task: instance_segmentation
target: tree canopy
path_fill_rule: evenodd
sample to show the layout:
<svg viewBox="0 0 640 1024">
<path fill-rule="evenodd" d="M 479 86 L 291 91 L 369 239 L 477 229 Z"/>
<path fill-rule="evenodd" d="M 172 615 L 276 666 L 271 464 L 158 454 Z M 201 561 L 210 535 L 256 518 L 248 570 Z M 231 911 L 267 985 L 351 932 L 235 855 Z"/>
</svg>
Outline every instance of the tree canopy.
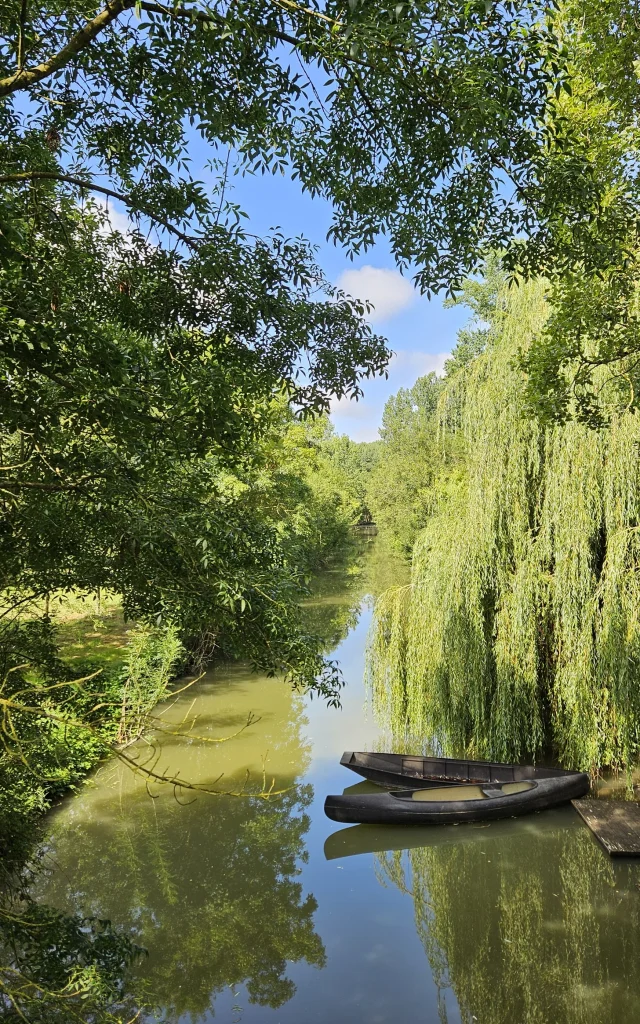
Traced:
<svg viewBox="0 0 640 1024">
<path fill-rule="evenodd" d="M 306 6 L 287 0 L 171 4 L 114 0 L 103 7 L 83 0 L 65 5 L 14 1 L 1 14 L 0 95 L 6 97 L 3 132 L 14 140 L 0 170 L 0 183 L 20 188 L 42 176 L 65 174 L 72 189 L 82 180 L 119 194 L 130 209 L 173 225 L 194 217 L 207 236 L 206 213 L 219 210 L 210 188 L 192 177 L 187 157 L 189 130 L 200 134 L 228 170 L 227 149 L 248 170 L 289 170 L 311 193 L 327 197 L 335 207 L 332 235 L 355 252 L 371 244 L 380 230 L 388 232 L 394 254 L 401 263 L 416 261 L 424 288 L 447 288 L 475 267 L 483 246 L 503 244 L 536 225 L 546 231 L 559 203 L 573 191 L 581 216 L 597 197 L 585 189 L 584 160 L 578 153 L 549 161 L 548 147 L 557 126 L 550 100 L 566 81 L 568 52 L 557 31 L 555 5 L 532 0 L 396 3 L 333 2 Z M 548 198 L 549 210 L 540 205 L 541 186 Z M 504 192 L 508 181 L 516 189 L 512 200 Z M 27 114 L 20 96 L 29 96 Z"/>
</svg>

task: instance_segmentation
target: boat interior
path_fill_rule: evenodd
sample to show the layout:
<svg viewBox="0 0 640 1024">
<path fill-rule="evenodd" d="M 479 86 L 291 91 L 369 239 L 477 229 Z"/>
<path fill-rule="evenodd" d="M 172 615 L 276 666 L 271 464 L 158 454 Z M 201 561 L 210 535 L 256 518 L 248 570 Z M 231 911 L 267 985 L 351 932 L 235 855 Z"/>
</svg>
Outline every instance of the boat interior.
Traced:
<svg viewBox="0 0 640 1024">
<path fill-rule="evenodd" d="M 500 785 L 460 785 L 453 787 L 432 788 L 406 791 L 391 794 L 399 799 L 426 802 L 446 802 L 476 800 L 513 795 L 521 793 L 537 788 L 536 782 L 530 781 L 522 781 L 523 782 L 508 783 Z"/>
</svg>

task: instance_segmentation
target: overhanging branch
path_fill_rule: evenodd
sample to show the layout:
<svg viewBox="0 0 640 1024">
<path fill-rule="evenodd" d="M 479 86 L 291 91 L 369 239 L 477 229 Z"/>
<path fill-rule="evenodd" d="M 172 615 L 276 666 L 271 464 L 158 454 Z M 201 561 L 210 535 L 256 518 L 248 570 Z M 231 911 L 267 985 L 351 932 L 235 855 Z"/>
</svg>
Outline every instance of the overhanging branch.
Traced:
<svg viewBox="0 0 640 1024">
<path fill-rule="evenodd" d="M 48 60 L 32 68 L 19 67 L 15 73 L 0 80 L 0 97 L 9 95 L 16 91 L 26 89 L 61 69 L 74 57 L 81 52 L 107 27 L 123 12 L 135 7 L 135 0 L 111 0 L 97 16 L 86 23 L 82 29 L 75 33 L 64 47 Z"/>
<path fill-rule="evenodd" d="M 166 18 L 181 19 L 196 24 L 211 24 L 226 25 L 226 18 L 216 12 L 182 7 L 165 7 L 162 3 L 146 2 L 136 3 L 136 0 L 111 0 L 100 13 L 71 37 L 65 46 L 47 60 L 31 68 L 24 68 L 24 51 L 22 35 L 19 42 L 18 67 L 14 73 L 0 80 L 0 97 L 29 88 L 60 70 L 92 43 L 98 35 L 123 13 L 137 6 L 146 13 L 159 15 Z M 343 23 L 311 9 L 301 7 L 291 0 L 275 0 L 275 4 L 283 10 L 316 19 L 334 29 L 344 27 Z M 256 24 L 250 27 L 259 34 L 286 43 L 297 49 L 303 47 L 306 41 L 273 26 Z M 354 56 L 347 58 L 357 65 L 369 66 L 367 62 Z"/>
<path fill-rule="evenodd" d="M 145 204 L 141 204 L 129 196 L 88 180 L 71 175 L 50 171 L 38 171 L 34 170 L 0 175 L 0 184 L 19 184 L 23 182 L 42 180 L 60 181 L 74 185 L 79 188 L 100 193 L 108 197 L 116 199 L 135 212 L 140 213 L 159 224 L 190 247 L 194 247 L 198 240 L 178 229 L 169 221 L 154 212 Z"/>
</svg>

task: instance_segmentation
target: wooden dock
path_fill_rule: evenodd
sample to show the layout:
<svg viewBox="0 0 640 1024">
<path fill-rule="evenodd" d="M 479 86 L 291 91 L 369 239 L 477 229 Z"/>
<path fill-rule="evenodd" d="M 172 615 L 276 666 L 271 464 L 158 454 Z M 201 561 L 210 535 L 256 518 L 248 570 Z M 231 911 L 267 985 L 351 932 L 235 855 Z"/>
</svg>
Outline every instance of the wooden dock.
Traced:
<svg viewBox="0 0 640 1024">
<path fill-rule="evenodd" d="M 603 799 L 580 799 L 572 801 L 573 805 L 607 852 L 613 857 L 626 856 L 640 856 L 640 805 L 635 801 L 619 801 Z"/>
</svg>

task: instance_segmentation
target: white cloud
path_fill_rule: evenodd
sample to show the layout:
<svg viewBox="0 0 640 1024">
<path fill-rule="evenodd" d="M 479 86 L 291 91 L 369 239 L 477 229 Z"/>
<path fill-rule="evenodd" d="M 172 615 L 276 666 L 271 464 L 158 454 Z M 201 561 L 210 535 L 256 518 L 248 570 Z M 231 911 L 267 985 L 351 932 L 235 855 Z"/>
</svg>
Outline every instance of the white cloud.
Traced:
<svg viewBox="0 0 640 1024">
<path fill-rule="evenodd" d="M 415 375 L 416 379 L 433 371 L 439 376 L 443 375 L 445 362 L 450 356 L 451 352 L 433 353 L 428 353 L 418 350 L 400 350 L 394 353 L 389 365 L 390 371 L 401 370 Z"/>
<path fill-rule="evenodd" d="M 361 401 L 357 401 L 346 396 L 339 399 L 335 398 L 331 399 L 330 411 L 332 415 L 336 414 L 346 418 L 359 420 L 366 419 L 372 414 L 373 410 L 371 406 Z"/>
<path fill-rule="evenodd" d="M 133 227 L 133 225 L 126 213 L 119 210 L 112 200 L 98 196 L 93 196 L 92 201 L 94 206 L 99 207 L 103 211 L 112 230 L 117 231 L 126 236 Z M 107 224 L 101 229 L 103 233 L 107 233 Z"/>
<path fill-rule="evenodd" d="M 377 323 L 389 319 L 410 306 L 419 296 L 412 283 L 395 270 L 378 268 L 366 265 L 357 270 L 345 270 L 340 276 L 337 282 L 338 287 L 353 297 L 362 301 L 368 300 L 374 307 L 368 316 L 370 323 Z"/>
<path fill-rule="evenodd" d="M 370 424 L 347 431 L 351 439 L 356 442 L 369 442 L 379 440 L 379 428 L 377 422 L 373 422 Z"/>
</svg>

